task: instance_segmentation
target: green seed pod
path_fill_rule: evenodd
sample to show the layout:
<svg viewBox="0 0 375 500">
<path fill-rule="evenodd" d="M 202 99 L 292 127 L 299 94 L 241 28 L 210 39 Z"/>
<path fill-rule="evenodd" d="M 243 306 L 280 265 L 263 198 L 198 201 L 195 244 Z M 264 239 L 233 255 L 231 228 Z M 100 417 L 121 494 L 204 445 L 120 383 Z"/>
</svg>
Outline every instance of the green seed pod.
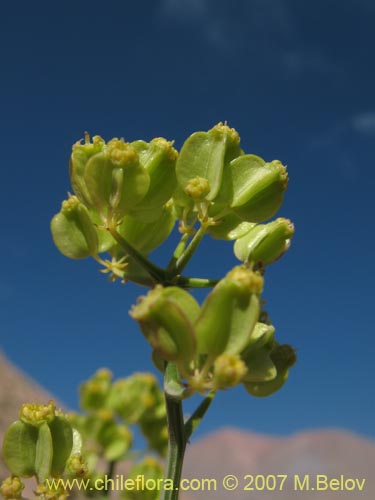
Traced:
<svg viewBox="0 0 375 500">
<path fill-rule="evenodd" d="M 244 221 L 238 216 L 232 212 L 218 220 L 216 225 L 209 226 L 207 229 L 207 233 L 210 234 L 213 238 L 223 240 L 236 240 L 246 235 L 255 224 Z"/>
<path fill-rule="evenodd" d="M 105 141 L 99 136 L 94 136 L 91 144 L 89 134 L 85 132 L 85 140 L 84 144 L 80 141 L 73 145 L 72 152 L 70 159 L 70 179 L 73 190 L 78 199 L 88 207 L 92 207 L 93 203 L 84 178 L 84 171 L 88 161 L 91 157 L 103 151 L 105 147 Z"/>
<path fill-rule="evenodd" d="M 0 488 L 0 493 L 5 500 L 18 499 L 22 498 L 22 492 L 25 486 L 19 477 L 14 475 L 7 478 L 1 483 Z"/>
<path fill-rule="evenodd" d="M 279 218 L 269 223 L 256 226 L 250 229 L 248 233 L 238 239 L 234 245 L 234 252 L 236 257 L 243 262 L 260 262 L 264 265 L 268 265 L 274 262 L 282 256 L 287 251 L 290 246 L 291 239 L 294 233 L 294 225 L 287 219 Z"/>
<path fill-rule="evenodd" d="M 214 357 L 224 352 L 228 354 L 239 354 L 248 343 L 260 313 L 260 295 L 263 285 L 263 277 L 244 267 L 238 266 L 228 273 L 226 277 L 219 282 L 203 303 L 200 314 L 195 324 L 199 353 Z"/>
<path fill-rule="evenodd" d="M 152 222 L 159 218 L 159 213 L 162 209 L 163 205 L 171 198 L 177 185 L 175 170 L 175 166 L 178 153 L 173 147 L 173 143 L 163 138 L 155 138 L 149 143 L 142 141 L 135 141 L 130 144 L 138 153 L 140 163 L 145 169 L 150 177 L 150 185 L 146 195 L 132 210 L 132 215 L 143 222 L 148 223 Z"/>
<path fill-rule="evenodd" d="M 63 201 L 61 211 L 52 218 L 51 223 L 51 230 L 53 239 L 55 244 L 61 253 L 67 257 L 74 259 L 80 259 L 95 255 L 99 252 L 97 231 L 91 219 L 87 208 L 80 202 L 76 196 L 72 196 L 67 200 Z"/>
<path fill-rule="evenodd" d="M 157 486 L 163 478 L 163 466 L 153 457 L 145 457 L 142 461 L 131 467 L 127 477 L 127 481 L 133 481 L 135 487 L 129 488 L 124 490 L 122 497 L 131 500 L 157 500 L 160 495 L 160 491 Z"/>
<path fill-rule="evenodd" d="M 4 461 L 9 470 L 14 474 L 21 477 L 32 477 L 35 473 L 35 467 L 36 445 L 38 437 L 38 428 L 35 426 L 19 420 L 9 426 L 4 436 L 2 448 L 2 453 Z"/>
<path fill-rule="evenodd" d="M 125 216 L 121 224 L 118 228 L 118 231 L 125 240 L 142 253 L 147 254 L 163 243 L 169 236 L 175 224 L 175 216 L 173 210 L 172 203 L 167 203 L 161 210 L 160 214 L 158 219 L 151 223 L 145 223 L 132 216 Z"/>
<path fill-rule="evenodd" d="M 244 386 L 248 393 L 256 397 L 266 397 L 276 392 L 283 387 L 288 378 L 289 371 L 287 368 L 278 372 L 275 378 L 269 381 L 263 382 L 244 382 Z"/>
<path fill-rule="evenodd" d="M 242 351 L 241 355 L 243 359 L 246 359 L 247 357 L 252 355 L 254 351 L 261 348 L 266 344 L 272 344 L 274 339 L 274 335 L 275 329 L 273 325 L 269 325 L 261 322 L 257 322 L 252 333 L 246 348 Z"/>
<path fill-rule="evenodd" d="M 284 385 L 288 378 L 290 367 L 296 362 L 296 357 L 294 349 L 289 345 L 279 345 L 276 343 L 269 356 L 277 371 L 276 377 L 269 381 L 249 382 L 245 381 L 244 384 L 246 390 L 252 395 L 258 397 L 266 397 L 278 391 Z"/>
<path fill-rule="evenodd" d="M 192 323 L 197 316 L 199 311 L 199 306 L 193 297 L 187 292 L 176 287 L 163 288 L 162 286 L 158 286 L 149 292 L 147 296 L 142 298 L 137 305 L 133 307 L 130 314 L 133 318 L 137 320 L 143 333 L 153 348 L 165 360 L 184 365 L 189 363 L 194 358 L 196 347 L 196 340 Z"/>
<path fill-rule="evenodd" d="M 214 366 L 213 389 L 224 389 L 238 385 L 243 379 L 246 374 L 247 370 L 245 363 L 241 360 L 240 355 L 223 353 L 215 361 Z"/>
<path fill-rule="evenodd" d="M 114 411 L 118 413 L 127 424 L 131 424 L 138 423 L 149 415 L 151 418 L 163 397 L 161 392 L 158 386 L 156 378 L 152 374 L 146 373 L 137 373 L 129 377 L 115 381 L 113 385 L 108 399 L 106 405 Z"/>
<path fill-rule="evenodd" d="M 282 204 L 284 192 L 288 183 L 288 179 L 286 168 L 280 162 L 276 160 L 270 163 L 266 163 L 259 157 L 252 155 L 244 155 L 233 160 L 230 164 L 231 178 L 233 193 L 231 205 L 234 212 L 244 220 L 251 222 L 262 222 L 274 216 Z"/>
<path fill-rule="evenodd" d="M 82 408 L 86 410 L 96 410 L 101 408 L 104 406 L 109 395 L 112 384 L 112 373 L 106 369 L 100 369 L 94 374 L 92 378 L 81 384 L 80 389 L 80 399 Z"/>
<path fill-rule="evenodd" d="M 247 367 L 247 372 L 244 381 L 247 382 L 266 382 L 274 379 L 277 375 L 277 370 L 270 356 L 272 348 L 269 344 L 266 344 L 261 347 L 247 352 L 249 353 L 242 353 L 241 356 Z"/>
<path fill-rule="evenodd" d="M 68 459 L 72 451 L 73 445 L 73 430 L 71 424 L 65 416 L 57 415 L 53 421 L 48 424 L 50 431 L 52 442 L 53 451 L 51 467 L 51 473 L 54 477 L 62 474 L 65 468 Z"/>
<path fill-rule="evenodd" d="M 185 142 L 180 152 L 176 165 L 176 169 L 177 181 L 183 190 L 189 189 L 190 184 L 193 179 L 201 178 L 206 180 L 210 189 L 204 198 L 208 200 L 214 200 L 218 194 L 222 183 L 223 175 L 224 165 L 241 154 L 239 146 L 240 138 L 236 131 L 220 123 L 207 132 L 197 132 L 191 135 Z"/>
<path fill-rule="evenodd" d="M 132 434 L 129 429 L 129 428 L 124 425 L 117 424 L 115 420 L 113 419 L 104 422 L 97 436 L 98 443 L 103 447 L 103 455 L 106 460 L 111 461 L 118 461 L 123 459 L 126 453 L 130 448 L 132 444 Z"/>
<path fill-rule="evenodd" d="M 38 437 L 36 445 L 35 466 L 35 471 L 38 478 L 39 482 L 43 482 L 45 479 L 51 475 L 51 471 L 53 455 L 53 445 L 51 433 L 49 425 L 45 422 L 38 428 Z M 69 457 L 70 449 L 68 455 Z"/>
<path fill-rule="evenodd" d="M 123 216 L 131 211 L 135 205 L 141 201 L 145 196 L 149 188 L 150 182 L 150 177 L 146 170 L 139 162 L 139 158 L 137 152 L 131 145 L 126 143 L 123 140 L 113 139 L 107 143 L 103 151 L 89 158 L 85 167 L 83 175 L 91 200 L 104 222 L 108 224 L 112 224 L 121 220 Z"/>
</svg>

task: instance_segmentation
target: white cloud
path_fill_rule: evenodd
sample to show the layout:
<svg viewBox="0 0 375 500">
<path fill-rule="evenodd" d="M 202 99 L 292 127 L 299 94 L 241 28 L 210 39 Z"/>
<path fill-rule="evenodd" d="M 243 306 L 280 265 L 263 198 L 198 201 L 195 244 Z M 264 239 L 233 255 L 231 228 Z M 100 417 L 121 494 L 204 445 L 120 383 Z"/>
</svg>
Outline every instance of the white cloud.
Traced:
<svg viewBox="0 0 375 500">
<path fill-rule="evenodd" d="M 209 44 L 219 50 L 235 50 L 239 47 L 246 46 L 255 50 L 262 50 L 266 44 L 274 43 L 276 49 L 281 40 L 285 43 L 294 29 L 295 24 L 285 0 L 236 0 L 236 2 L 229 2 L 225 0 L 160 0 L 160 11 L 163 18 L 168 21 L 172 21 L 195 26 L 196 34 L 201 37 Z"/>
<path fill-rule="evenodd" d="M 354 116 L 352 120 L 352 125 L 355 131 L 366 135 L 375 136 L 375 111 L 369 111 L 367 112 L 360 113 Z"/>
<path fill-rule="evenodd" d="M 246 50 L 254 65 L 260 60 L 268 62 L 290 76 L 295 77 L 307 72 L 313 72 L 327 75 L 337 72 L 336 65 L 324 54 L 319 50 L 301 48 L 301 40 L 300 28 L 287 0 L 237 0 L 233 3 L 226 0 L 160 0 L 160 13 L 164 21 L 178 23 L 194 29 L 194 35 L 200 38 L 210 46 L 224 54 L 234 55 Z"/>
<path fill-rule="evenodd" d="M 281 63 L 286 70 L 293 75 L 299 75 L 303 73 L 310 72 L 329 75 L 338 71 L 337 65 L 323 54 L 320 52 L 309 50 L 290 50 L 284 52 L 281 56 Z"/>
</svg>

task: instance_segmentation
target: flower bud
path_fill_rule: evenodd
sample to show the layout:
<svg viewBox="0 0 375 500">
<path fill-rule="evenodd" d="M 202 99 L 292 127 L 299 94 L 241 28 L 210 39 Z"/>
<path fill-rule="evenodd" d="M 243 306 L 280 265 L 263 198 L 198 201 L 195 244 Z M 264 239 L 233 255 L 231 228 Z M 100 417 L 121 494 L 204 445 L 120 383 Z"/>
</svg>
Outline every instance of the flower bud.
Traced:
<svg viewBox="0 0 375 500">
<path fill-rule="evenodd" d="M 203 200 L 207 196 L 210 191 L 210 186 L 208 180 L 204 178 L 200 177 L 196 177 L 189 180 L 185 187 L 185 193 L 191 198 L 198 201 Z"/>
<path fill-rule="evenodd" d="M 61 211 L 52 218 L 51 223 L 51 230 L 53 239 L 55 244 L 61 253 L 67 257 L 74 259 L 80 259 L 98 254 L 98 241 L 97 230 L 92 222 L 87 208 L 80 202 L 76 196 L 72 196 L 67 200 L 63 201 Z"/>
<path fill-rule="evenodd" d="M 99 213 L 103 221 L 109 224 L 119 221 L 125 214 L 130 212 L 133 207 L 143 199 L 149 189 L 150 177 L 146 170 L 140 165 L 138 155 L 136 151 L 131 145 L 126 143 L 123 140 L 113 139 L 107 143 L 103 151 L 89 158 L 83 172 L 83 176 L 91 199 L 93 204 Z"/>
<path fill-rule="evenodd" d="M 243 262 L 260 262 L 264 265 L 268 265 L 274 262 L 282 256 L 287 251 L 290 246 L 291 238 L 294 233 L 294 225 L 287 219 L 279 218 L 269 223 L 256 226 L 250 229 L 248 233 L 238 239 L 234 245 L 234 252 L 236 257 Z"/>
<path fill-rule="evenodd" d="M 4 499 L 7 500 L 16 499 L 20 499 L 22 495 L 22 492 L 25 486 L 21 480 L 18 476 L 12 476 L 7 478 L 1 483 L 0 488 L 0 492 Z"/>
<path fill-rule="evenodd" d="M 145 297 L 141 298 L 138 304 L 133 307 L 130 314 L 133 318 L 137 320 L 143 333 L 153 348 L 164 360 L 173 362 L 184 365 L 190 362 L 194 356 L 196 348 L 196 340 L 192 323 L 199 311 L 199 306 L 193 297 L 187 292 L 176 287 L 163 288 L 162 286 L 157 286 Z"/>
<path fill-rule="evenodd" d="M 86 462 L 84 458 L 80 453 L 76 453 L 76 454 L 71 455 L 67 463 L 66 467 L 68 472 L 73 475 L 77 477 L 83 477 L 87 475 L 88 471 L 88 467 Z"/>
<path fill-rule="evenodd" d="M 266 163 L 259 157 L 252 155 L 243 155 L 233 160 L 230 164 L 231 178 L 233 190 L 233 194 L 231 204 L 233 211 L 244 220 L 251 222 L 262 222 L 274 216 L 282 204 L 284 192 L 288 183 L 288 179 L 286 168 L 279 161 L 275 160 L 270 163 Z"/>
<path fill-rule="evenodd" d="M 68 491 L 63 488 L 62 484 L 58 483 L 53 484 L 52 482 L 47 483 L 46 481 L 42 483 L 38 484 L 35 492 L 36 496 L 36 499 L 41 500 L 67 500 L 69 495 Z"/>
<path fill-rule="evenodd" d="M 138 153 L 140 163 L 148 173 L 150 178 L 150 185 L 146 195 L 134 208 L 131 213 L 135 217 L 143 222 L 147 223 L 152 222 L 159 218 L 159 213 L 162 209 L 163 205 L 171 198 L 177 185 L 175 170 L 175 164 L 179 153 L 173 147 L 173 143 L 163 138 L 155 138 L 149 143 L 142 141 L 136 141 L 130 144 Z"/>
<path fill-rule="evenodd" d="M 236 386 L 242 381 L 247 371 L 246 364 L 241 360 L 240 355 L 224 353 L 215 360 L 214 367 L 214 372 L 213 385 L 215 389 L 223 389 Z"/>
<path fill-rule="evenodd" d="M 46 422 L 48 423 L 52 421 L 55 417 L 56 411 L 56 407 L 53 401 L 49 401 L 48 405 L 34 404 L 22 404 L 20 412 L 20 420 L 26 423 L 37 427 L 41 425 Z"/>
<path fill-rule="evenodd" d="M 220 123 L 207 132 L 197 132 L 191 135 L 185 142 L 180 152 L 176 165 L 176 173 L 178 182 L 182 189 L 192 191 L 191 181 L 198 178 L 206 180 L 210 190 L 204 197 L 208 200 L 213 200 L 219 192 L 222 182 L 224 165 L 241 153 L 239 146 L 240 139 L 238 133 L 224 124 Z M 200 197 L 205 190 L 200 190 Z"/>
<path fill-rule="evenodd" d="M 242 266 L 238 266 L 228 273 L 226 277 L 219 282 L 203 303 L 200 314 L 195 324 L 198 346 L 198 352 L 214 358 L 224 352 L 231 354 L 239 354 L 248 343 L 260 313 L 260 295 L 263 285 L 263 277 Z"/>
</svg>

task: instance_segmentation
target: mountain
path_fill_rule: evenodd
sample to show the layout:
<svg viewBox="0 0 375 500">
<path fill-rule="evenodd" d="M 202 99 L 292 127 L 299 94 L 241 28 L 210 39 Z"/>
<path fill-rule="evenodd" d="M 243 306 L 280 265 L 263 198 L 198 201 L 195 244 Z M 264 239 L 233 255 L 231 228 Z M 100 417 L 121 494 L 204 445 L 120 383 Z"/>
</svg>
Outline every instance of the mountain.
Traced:
<svg viewBox="0 0 375 500">
<path fill-rule="evenodd" d="M 212 499 L 219 500 L 284 500 L 294 498 L 301 500 L 327 500 L 350 499 L 373 500 L 375 496 L 375 442 L 341 430 L 323 430 L 304 432 L 286 437 L 270 437 L 236 429 L 226 428 L 215 432 L 189 445 L 187 450 L 183 473 L 183 478 L 196 480 L 191 484 L 198 490 L 183 492 L 182 500 Z M 24 402 L 44 402 L 54 398 L 11 363 L 0 353 L 0 441 L 8 424 L 17 418 L 20 405 Z M 238 479 L 238 487 L 233 491 L 228 491 L 223 488 L 222 481 L 228 474 L 235 475 Z M 317 491 L 311 489 L 317 487 L 316 478 L 321 475 L 319 486 L 326 487 L 325 476 L 337 490 L 330 489 Z M 213 490 L 213 481 L 209 492 L 207 482 L 204 492 L 200 486 L 201 480 L 214 479 L 216 483 L 216 491 Z M 0 458 L 0 480 L 9 474 Z M 353 491 L 340 491 L 340 480 L 343 485 L 356 487 Z M 358 491 L 358 486 L 352 480 L 365 480 L 363 491 Z M 310 481 L 310 491 L 299 491 L 298 487 L 307 487 L 306 476 Z M 288 476 L 280 492 L 281 478 L 276 475 Z M 269 489 L 276 486 L 275 491 L 267 491 L 267 485 Z M 246 485 L 255 490 L 245 490 Z"/>
<path fill-rule="evenodd" d="M 27 402 L 34 402 L 45 403 L 51 399 L 55 399 L 51 395 L 14 365 L 4 355 L 0 350 L 0 442 L 2 442 L 4 433 L 7 428 L 18 416 L 21 404 Z M 0 453 L 0 480 L 9 475 L 9 473 L 4 464 Z"/>
<path fill-rule="evenodd" d="M 375 496 L 375 443 L 347 432 L 335 430 L 323 430 L 299 433 L 288 437 L 279 438 L 259 435 L 230 428 L 218 431 L 191 445 L 188 449 L 182 477 L 190 479 L 211 478 L 216 479 L 216 492 L 205 491 L 189 492 L 185 495 L 185 499 L 209 498 L 239 500 L 259 499 L 266 500 L 284 500 L 296 497 L 303 500 L 316 498 L 320 500 L 351 499 L 373 500 Z M 238 487 L 233 491 L 226 491 L 222 485 L 223 479 L 227 474 L 235 475 L 238 480 Z M 276 475 L 285 475 L 286 479 L 280 491 L 282 477 Z M 306 491 L 308 480 L 310 491 Z M 355 487 L 351 492 L 344 490 Z M 359 480 L 359 486 L 352 480 Z M 255 489 L 245 490 L 246 487 Z"/>
</svg>

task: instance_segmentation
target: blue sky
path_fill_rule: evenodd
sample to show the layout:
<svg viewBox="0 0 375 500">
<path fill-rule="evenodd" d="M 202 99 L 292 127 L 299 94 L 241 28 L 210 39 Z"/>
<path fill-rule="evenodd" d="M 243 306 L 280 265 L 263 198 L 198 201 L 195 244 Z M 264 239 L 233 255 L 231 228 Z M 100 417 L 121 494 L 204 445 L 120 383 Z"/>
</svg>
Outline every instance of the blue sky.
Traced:
<svg viewBox="0 0 375 500">
<path fill-rule="evenodd" d="M 207 129 L 225 119 L 240 132 L 244 149 L 268 160 L 279 159 L 289 166 L 290 183 L 280 215 L 291 218 L 297 228 L 291 251 L 267 272 L 265 296 L 280 339 L 297 347 L 299 359 L 283 391 L 263 401 L 252 398 L 239 388 L 219 395 L 199 433 L 230 424 L 260 432 L 286 434 L 309 428 L 340 427 L 375 438 L 373 421 L 374 299 L 374 245 L 375 131 L 374 2 L 365 0 L 299 2 L 291 0 L 162 0 L 130 2 L 67 1 L 61 2 L 9 3 L 2 9 L 0 39 L 2 68 L 0 102 L 2 209 L 2 268 L 0 277 L 1 345 L 8 357 L 72 408 L 77 404 L 77 384 L 101 366 L 108 366 L 119 376 L 152 369 L 148 346 L 127 313 L 141 289 L 107 282 L 94 262 L 67 260 L 53 247 L 48 224 L 69 189 L 67 164 L 71 146 L 85 131 L 105 137 L 122 136 L 129 140 L 162 136 L 175 140 L 178 148 L 191 132 Z M 188 269 L 191 275 L 219 276 L 236 263 L 230 243 L 207 241 Z M 162 264 L 165 252 L 157 251 L 154 258 Z"/>
</svg>

